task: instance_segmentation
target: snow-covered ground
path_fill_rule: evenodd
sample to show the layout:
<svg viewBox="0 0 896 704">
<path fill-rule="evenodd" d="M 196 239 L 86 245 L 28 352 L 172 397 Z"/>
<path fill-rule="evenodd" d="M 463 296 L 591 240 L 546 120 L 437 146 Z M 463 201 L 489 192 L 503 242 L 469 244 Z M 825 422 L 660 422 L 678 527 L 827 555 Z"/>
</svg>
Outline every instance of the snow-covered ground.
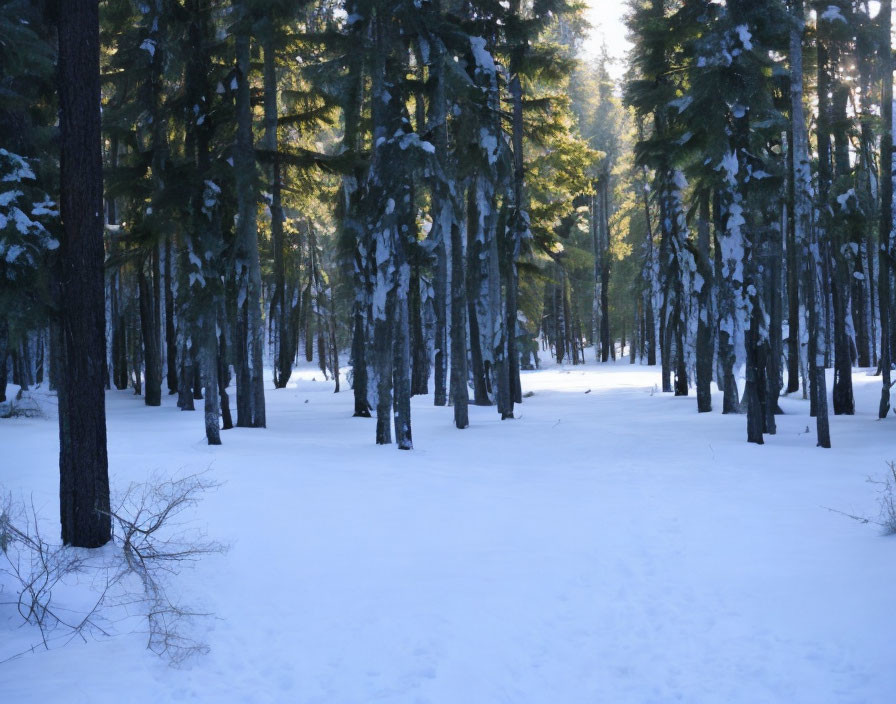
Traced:
<svg viewBox="0 0 896 704">
<path fill-rule="evenodd" d="M 414 452 L 374 446 L 374 421 L 350 418 L 351 392 L 335 395 L 317 370 L 303 370 L 288 389 L 268 392 L 268 430 L 230 430 L 217 449 L 205 445 L 201 413 L 185 414 L 167 396 L 161 409 L 150 409 L 128 391 L 108 393 L 110 469 L 114 487 L 160 475 L 210 471 L 222 484 L 194 512 L 211 537 L 233 544 L 227 556 L 211 556 L 178 578 L 179 592 L 217 614 L 202 627 L 212 651 L 177 670 L 146 651 L 144 635 L 130 634 L 27 655 L 0 665 L 0 702 L 120 702 L 523 703 L 890 703 L 896 700 L 896 539 L 827 509 L 877 517 L 876 484 L 896 454 L 896 419 L 875 420 L 879 380 L 856 373 L 857 416 L 832 418 L 833 450 L 818 450 L 805 401 L 783 399 L 778 434 L 761 447 L 747 445 L 744 417 L 696 414 L 695 400 L 657 393 L 658 369 L 621 364 L 525 372 L 523 389 L 530 392 L 515 421 L 500 421 L 493 409 L 471 407 L 471 428 L 455 431 L 449 409 L 431 407 L 431 398 L 413 399 Z M 0 482 L 51 517 L 57 509 L 57 431 L 54 419 L 0 419 Z M 34 641 L 36 633 L 10 619 L 0 621 L 0 660 Z"/>
</svg>

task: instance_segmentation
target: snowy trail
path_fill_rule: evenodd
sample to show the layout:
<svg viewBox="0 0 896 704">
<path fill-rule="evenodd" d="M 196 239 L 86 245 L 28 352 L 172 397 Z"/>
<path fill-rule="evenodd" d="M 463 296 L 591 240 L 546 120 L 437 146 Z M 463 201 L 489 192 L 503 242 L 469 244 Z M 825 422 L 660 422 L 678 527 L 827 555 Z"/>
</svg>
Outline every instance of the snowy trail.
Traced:
<svg viewBox="0 0 896 704">
<path fill-rule="evenodd" d="M 618 366 L 552 369 L 524 374 L 524 391 L 531 391 L 515 421 L 500 421 L 493 409 L 471 407 L 471 428 L 460 433 L 451 426 L 451 410 L 431 408 L 431 398 L 414 399 L 414 452 L 373 446 L 373 421 L 349 418 L 350 394 L 334 395 L 317 370 L 303 370 L 292 388 L 268 392 L 268 430 L 227 430 L 220 449 L 205 446 L 200 413 L 186 419 L 167 396 L 161 409 L 149 409 L 127 392 L 108 394 L 110 466 L 115 487 L 149 476 L 206 469 L 225 484 L 196 510 L 211 536 L 234 544 L 228 556 L 208 558 L 178 580 L 187 599 L 200 600 L 219 617 L 209 628 L 210 654 L 177 671 L 145 651 L 139 634 L 29 655 L 0 666 L 0 702 L 140 702 L 181 701 L 361 703 L 553 702 L 779 702 L 888 704 L 896 697 L 893 591 L 896 579 L 895 541 L 825 508 L 876 516 L 876 495 L 866 476 L 880 477 L 895 454 L 896 420 L 874 421 L 879 380 L 856 374 L 857 417 L 832 419 L 833 451 L 817 450 L 803 401 L 784 399 L 778 434 L 763 447 L 746 445 L 744 417 L 696 414 L 694 400 L 653 393 L 657 369 Z M 53 513 L 56 488 L 56 426 L 53 420 L 0 420 L 1 484 L 34 494 L 36 504 Z M 0 619 L 0 656 L 27 643 L 32 635 Z"/>
</svg>

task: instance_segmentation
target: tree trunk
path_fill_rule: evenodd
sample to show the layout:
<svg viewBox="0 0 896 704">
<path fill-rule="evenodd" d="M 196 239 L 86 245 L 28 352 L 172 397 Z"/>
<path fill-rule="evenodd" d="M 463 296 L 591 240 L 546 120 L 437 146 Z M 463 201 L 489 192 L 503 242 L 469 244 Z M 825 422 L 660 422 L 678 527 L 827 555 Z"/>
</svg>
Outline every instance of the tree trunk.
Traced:
<svg viewBox="0 0 896 704">
<path fill-rule="evenodd" d="M 278 131 L 278 95 L 277 91 L 274 17 L 269 14 L 263 40 L 264 65 L 263 70 L 264 92 L 264 148 L 272 154 L 272 162 L 267 171 L 267 177 L 271 191 L 271 241 L 274 281 L 274 289 L 271 305 L 271 325 L 275 332 L 274 388 L 284 388 L 291 377 L 294 352 L 291 343 L 284 257 L 284 215 L 282 202 Z"/>
<path fill-rule="evenodd" d="M 446 233 L 440 224 L 438 232 L 435 236 L 436 256 L 434 282 L 434 296 L 433 300 L 435 313 L 434 340 L 434 405 L 444 407 L 447 403 L 448 352 L 447 345 L 448 289 L 447 285 L 448 275 L 448 261 L 445 243 Z M 434 219 L 433 229 L 435 229 L 438 218 L 438 214 Z"/>
<path fill-rule="evenodd" d="M 6 394 L 8 375 L 8 324 L 6 320 L 0 320 L 0 402 L 6 402 Z"/>
<path fill-rule="evenodd" d="M 137 264 L 137 275 L 139 294 L 139 306 L 145 365 L 144 399 L 147 406 L 161 406 L 161 362 L 159 344 L 159 339 L 156 333 L 158 329 L 155 303 L 145 271 L 143 262 Z"/>
<path fill-rule="evenodd" d="M 711 228 L 709 193 L 703 193 L 700 197 L 699 205 L 697 249 L 696 263 L 699 282 L 697 286 L 698 304 L 698 324 L 696 340 L 696 389 L 698 412 L 703 413 L 712 411 L 711 390 L 713 356 L 711 320 L 713 320 L 712 301 L 713 282 L 710 258 L 710 226 Z"/>
<path fill-rule="evenodd" d="M 787 351 L 787 383 L 785 394 L 795 393 L 800 388 L 800 347 L 801 343 L 800 332 L 800 266 L 795 221 L 795 193 L 794 136 L 792 127 L 788 132 L 788 152 L 787 156 L 788 166 L 788 209 L 786 247 L 788 326 Z M 797 41 L 802 41 L 798 35 Z"/>
<path fill-rule="evenodd" d="M 408 306 L 410 318 L 410 348 L 412 372 L 411 377 L 411 395 L 428 395 L 429 363 L 429 357 L 423 327 L 423 301 L 421 293 L 420 265 L 418 254 L 415 250 L 411 267 L 411 275 L 408 293 Z M 416 241 L 414 245 L 416 251 Z"/>
<path fill-rule="evenodd" d="M 892 0 L 882 0 L 878 17 L 880 22 L 879 39 L 885 50 L 881 52 L 882 95 L 881 108 L 880 168 L 881 172 L 880 182 L 881 202 L 879 221 L 879 250 L 878 254 L 879 270 L 878 274 L 880 322 L 881 334 L 880 365 L 882 372 L 882 387 L 878 413 L 880 420 L 887 417 L 890 407 L 891 369 L 892 365 L 891 348 L 891 293 L 890 288 L 891 272 L 893 209 L 893 65 L 890 47 Z"/>
<path fill-rule="evenodd" d="M 217 350 L 218 390 L 220 399 L 219 403 L 223 430 L 233 429 L 233 425 L 227 389 L 231 380 L 231 376 L 228 361 L 227 342 L 228 330 L 227 318 L 222 298 L 217 305 L 217 315 L 219 332 Z"/>
<path fill-rule="evenodd" d="M 719 383 L 723 391 L 723 414 L 740 413 L 740 405 L 734 367 L 736 362 L 735 337 L 737 327 L 735 313 L 735 305 L 730 276 L 732 263 L 723 261 L 721 238 L 729 236 L 726 231 L 726 221 L 728 217 L 720 191 L 716 191 L 714 199 L 714 214 L 716 239 L 714 248 L 715 256 L 715 275 L 717 298 L 716 306 L 718 326 L 716 330 Z"/>
<path fill-rule="evenodd" d="M 827 241 L 825 249 L 828 253 L 826 260 L 832 271 L 832 276 L 827 279 L 831 290 L 834 354 L 834 367 L 833 408 L 835 415 L 852 415 L 854 411 L 852 384 L 852 364 L 846 318 L 849 308 L 849 268 L 841 247 L 844 243 L 843 225 L 831 214 L 828 204 L 832 182 L 830 142 L 834 119 L 840 128 L 846 121 L 846 97 L 849 89 L 839 81 L 831 81 L 831 72 L 839 66 L 840 47 L 825 28 L 828 23 L 823 21 L 819 26 L 818 49 L 818 87 L 819 103 L 817 124 L 819 201 L 822 220 Z M 847 137 L 839 129 L 834 130 L 836 175 L 840 177 L 847 175 L 850 170 Z"/>
<path fill-rule="evenodd" d="M 176 331 L 174 312 L 175 308 L 175 293 L 173 267 L 173 261 L 172 242 L 170 238 L 166 241 L 165 252 L 165 334 L 167 349 L 167 383 L 170 394 L 175 394 L 178 388 L 177 367 L 177 354 Z"/>
<path fill-rule="evenodd" d="M 409 450 L 413 448 L 411 427 L 411 374 L 409 300 L 410 270 L 407 254 L 407 238 L 400 230 L 396 232 L 396 243 L 394 265 L 397 271 L 396 294 L 396 309 L 393 322 L 395 326 L 392 336 L 393 340 L 393 362 L 392 366 L 394 407 L 394 422 L 397 448 L 401 450 Z"/>
<path fill-rule="evenodd" d="M 94 0 L 72 0 L 58 5 L 58 83 L 61 160 L 60 167 L 60 198 L 62 233 L 60 251 L 61 297 L 58 303 L 64 343 L 62 372 L 59 389 L 60 467 L 60 501 L 63 545 L 92 548 L 102 546 L 111 539 L 111 526 L 104 393 L 104 299 L 103 196 L 101 138 L 99 58 L 100 53 L 98 3 Z"/>
<path fill-rule="evenodd" d="M 236 33 L 236 53 L 238 76 L 236 96 L 237 130 L 234 154 L 238 208 L 237 240 L 240 260 L 237 279 L 239 290 L 238 312 L 239 322 L 237 340 L 239 364 L 237 368 L 237 426 L 261 428 L 266 426 L 263 369 L 264 330 L 261 319 L 261 278 L 256 213 L 257 190 L 256 167 L 252 131 L 252 113 L 249 82 L 250 60 L 250 44 L 248 11 L 243 0 L 237 8 L 241 13 Z"/>
<path fill-rule="evenodd" d="M 802 0 L 794 0 L 792 8 L 794 19 L 790 34 L 791 92 L 791 104 L 795 183 L 794 213 L 795 219 L 795 240 L 803 249 L 806 262 L 805 271 L 805 298 L 808 311 L 808 360 L 810 383 L 810 414 L 815 411 L 818 447 L 830 448 L 830 441 L 825 370 L 826 344 L 826 331 L 822 325 L 824 300 L 820 295 L 818 279 L 825 272 L 820 259 L 823 251 L 819 246 L 817 226 L 811 222 L 812 210 L 812 190 L 808 136 L 803 105 L 802 37 L 805 30 L 805 20 Z"/>
<path fill-rule="evenodd" d="M 470 357 L 474 396 L 474 404 L 478 406 L 492 406 L 482 344 L 483 332 L 480 328 L 479 307 L 488 310 L 488 293 L 485 289 L 482 270 L 483 261 L 488 255 L 484 252 L 478 231 L 479 211 L 478 213 L 475 185 L 471 185 L 468 193 L 467 206 L 467 230 L 468 234 L 466 278 L 466 296 L 468 311 Z M 490 327 L 490 321 L 486 320 L 486 327 Z"/>
<path fill-rule="evenodd" d="M 599 195 L 601 202 L 600 213 L 601 217 L 601 238 L 600 277 L 601 281 L 600 300 L 601 315 L 600 320 L 601 361 L 606 363 L 611 355 L 611 344 L 609 322 L 609 279 L 610 271 L 609 248 L 609 174 L 604 174 L 600 181 Z"/>
<path fill-rule="evenodd" d="M 464 275 L 463 276 L 464 258 L 462 234 L 456 218 L 451 218 L 450 226 L 451 230 L 451 358 L 450 363 L 452 398 L 455 424 L 458 429 L 467 428 L 469 424 L 468 411 L 469 396 L 467 385 L 467 350 L 465 313 L 466 309 Z"/>
<path fill-rule="evenodd" d="M 594 282 L 592 302 L 592 342 L 594 346 L 595 358 L 597 362 L 602 361 L 601 354 L 603 298 L 602 291 L 602 284 L 603 280 L 601 262 L 602 258 L 601 233 L 601 213 L 600 185 L 599 181 L 593 184 L 594 191 L 591 197 L 591 225 L 594 262 L 593 272 Z"/>
<path fill-rule="evenodd" d="M 202 312 L 200 323 L 202 341 L 201 362 L 205 400 L 204 407 L 204 414 L 206 438 L 209 445 L 221 445 L 220 435 L 219 378 L 219 357 L 216 331 L 217 305 L 213 305 L 208 309 Z"/>
</svg>

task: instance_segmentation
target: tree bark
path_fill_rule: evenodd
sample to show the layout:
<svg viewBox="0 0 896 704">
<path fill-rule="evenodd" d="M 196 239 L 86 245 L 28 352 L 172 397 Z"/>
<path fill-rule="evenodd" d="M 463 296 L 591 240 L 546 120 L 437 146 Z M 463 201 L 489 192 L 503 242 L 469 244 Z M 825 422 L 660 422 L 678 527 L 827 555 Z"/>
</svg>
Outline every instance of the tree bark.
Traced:
<svg viewBox="0 0 896 704">
<path fill-rule="evenodd" d="M 711 320 L 713 320 L 712 303 L 713 280 L 710 259 L 710 197 L 708 192 L 700 194 L 698 221 L 697 251 L 696 256 L 697 273 L 700 279 L 697 292 L 698 300 L 698 324 L 696 342 L 696 389 L 698 412 L 703 413 L 712 411 L 711 390 L 713 356 Z"/>
<path fill-rule="evenodd" d="M 145 406 L 161 406 L 161 358 L 160 354 L 155 299 L 150 290 L 150 284 L 144 270 L 144 263 L 140 261 L 137 265 L 137 277 L 139 293 L 139 302 L 140 320 L 143 343 L 145 371 L 144 394 Z"/>
<path fill-rule="evenodd" d="M 8 376 L 8 325 L 6 320 L 0 320 L 0 402 L 6 402 L 6 395 Z"/>
<path fill-rule="evenodd" d="M 173 267 L 173 261 L 172 242 L 170 238 L 166 241 L 165 250 L 165 334 L 167 349 L 167 383 L 170 394 L 175 394 L 178 388 L 177 367 L 177 351 L 175 318 L 174 314 L 175 308 L 175 293 Z"/>
<path fill-rule="evenodd" d="M 451 230 L 451 265 L 452 269 L 451 286 L 451 364 L 450 362 L 452 396 L 455 424 L 458 429 L 467 428 L 469 424 L 468 409 L 469 397 L 467 385 L 467 351 L 465 315 L 466 311 L 465 290 L 463 270 L 464 266 L 463 242 L 460 227 L 453 217 L 450 224 Z"/>
<path fill-rule="evenodd" d="M 891 348 L 891 328 L 892 314 L 890 305 L 891 295 L 890 291 L 893 214 L 893 67 L 891 45 L 891 28 L 892 0 L 882 0 L 878 17 L 880 22 L 879 39 L 882 48 L 881 57 L 882 90 L 881 109 L 880 167 L 881 171 L 880 183 L 881 201 L 879 224 L 878 278 L 881 337 L 880 364 L 882 372 L 882 387 L 878 413 L 880 420 L 887 417 L 890 407 L 891 369 L 892 365 Z"/>
<path fill-rule="evenodd" d="M 99 56 L 100 52 L 98 2 L 94 0 L 73 0 L 58 4 L 58 78 L 60 145 L 61 149 L 60 180 L 62 239 L 60 250 L 61 298 L 58 303 L 63 334 L 63 365 L 59 389 L 60 469 L 60 497 L 63 544 L 91 548 L 102 546 L 111 539 L 111 526 L 105 416 L 104 377 L 105 336 L 104 317 L 103 183 L 102 178 Z"/>
<path fill-rule="evenodd" d="M 266 426 L 263 369 L 264 330 L 261 319 L 261 281 L 256 212 L 257 191 L 256 164 L 252 132 L 252 113 L 249 82 L 250 60 L 250 44 L 248 10 L 243 0 L 237 8 L 241 13 L 236 33 L 236 51 L 238 78 L 236 97 L 237 130 L 234 154 L 238 208 L 237 240 L 240 263 L 238 271 L 238 316 L 240 321 L 237 338 L 238 353 L 237 382 L 237 426 L 261 428 Z"/>
<path fill-rule="evenodd" d="M 273 155 L 273 161 L 266 171 L 271 193 L 270 211 L 271 215 L 271 241 L 274 281 L 274 290 L 270 308 L 272 320 L 271 325 L 275 332 L 274 388 L 284 388 L 291 377 L 294 352 L 291 345 L 292 336 L 289 329 L 290 316 L 286 285 L 286 270 L 284 260 L 284 215 L 282 203 L 281 172 L 278 135 L 278 91 L 276 73 L 276 60 L 274 19 L 269 12 L 263 40 L 264 63 L 263 68 L 264 96 L 264 148 Z"/>
</svg>

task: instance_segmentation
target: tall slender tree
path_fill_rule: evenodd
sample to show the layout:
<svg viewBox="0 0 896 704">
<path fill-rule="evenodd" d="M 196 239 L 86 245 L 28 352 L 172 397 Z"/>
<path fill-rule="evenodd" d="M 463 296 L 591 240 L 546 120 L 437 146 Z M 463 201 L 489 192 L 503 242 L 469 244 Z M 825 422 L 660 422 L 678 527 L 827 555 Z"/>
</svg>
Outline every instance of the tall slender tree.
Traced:
<svg viewBox="0 0 896 704">
<path fill-rule="evenodd" d="M 61 162 L 60 175 L 60 208 L 63 236 L 60 249 L 60 295 L 58 300 L 63 366 L 59 387 L 60 473 L 60 495 L 62 538 L 65 545 L 92 548 L 102 546 L 111 539 L 111 527 L 104 391 L 104 372 L 103 191 L 101 146 L 99 8 L 98 0 L 75 0 L 58 4 L 58 83 Z"/>
</svg>

